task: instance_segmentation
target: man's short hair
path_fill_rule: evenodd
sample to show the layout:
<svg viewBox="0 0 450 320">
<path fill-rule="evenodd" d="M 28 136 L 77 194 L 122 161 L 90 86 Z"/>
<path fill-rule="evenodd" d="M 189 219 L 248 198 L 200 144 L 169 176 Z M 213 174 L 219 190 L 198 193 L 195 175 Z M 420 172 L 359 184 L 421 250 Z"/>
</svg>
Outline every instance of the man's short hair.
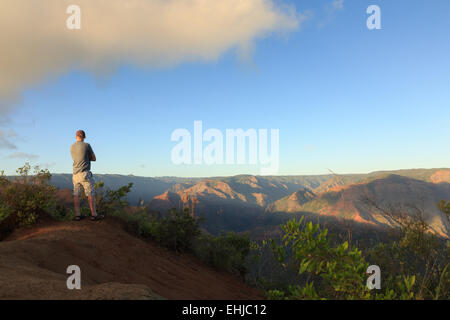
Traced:
<svg viewBox="0 0 450 320">
<path fill-rule="evenodd" d="M 85 132 L 83 130 L 79 130 L 76 132 L 76 136 L 81 138 L 84 139 L 86 138 Z"/>
</svg>

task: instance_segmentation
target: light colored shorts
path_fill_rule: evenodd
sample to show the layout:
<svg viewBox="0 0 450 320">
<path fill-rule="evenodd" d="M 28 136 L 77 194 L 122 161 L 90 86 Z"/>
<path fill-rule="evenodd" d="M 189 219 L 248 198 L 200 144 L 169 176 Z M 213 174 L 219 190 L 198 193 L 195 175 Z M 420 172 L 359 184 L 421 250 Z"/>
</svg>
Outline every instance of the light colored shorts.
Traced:
<svg viewBox="0 0 450 320">
<path fill-rule="evenodd" d="M 84 171 L 86 172 L 81 172 L 73 175 L 73 182 L 74 188 L 73 192 L 74 196 L 79 196 L 81 193 L 81 187 L 83 187 L 86 196 L 90 196 L 94 194 L 94 181 L 92 173 L 89 171 Z"/>
</svg>

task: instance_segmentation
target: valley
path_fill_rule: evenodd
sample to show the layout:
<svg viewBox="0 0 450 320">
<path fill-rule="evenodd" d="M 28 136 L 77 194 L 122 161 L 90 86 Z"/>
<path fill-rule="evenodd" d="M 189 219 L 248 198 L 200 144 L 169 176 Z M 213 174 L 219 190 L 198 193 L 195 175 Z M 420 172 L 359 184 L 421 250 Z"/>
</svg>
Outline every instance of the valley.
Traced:
<svg viewBox="0 0 450 320">
<path fill-rule="evenodd" d="M 327 217 L 343 221 L 350 221 L 367 226 L 380 227 L 393 226 L 395 223 L 381 214 L 380 209 L 370 205 L 369 200 L 384 208 L 399 210 L 411 215 L 421 214 L 436 234 L 447 238 L 450 226 L 444 215 L 437 206 L 440 200 L 450 199 L 450 169 L 414 169 L 410 170 L 383 171 L 366 174 L 293 176 L 264 176 L 240 175 L 228 177 L 194 178 L 160 177 L 153 178 L 117 175 L 95 175 L 96 181 L 103 181 L 108 189 L 116 189 L 131 182 L 133 186 L 128 198 L 129 203 L 136 206 L 147 206 L 151 209 L 163 213 L 172 208 L 188 208 L 191 214 L 205 218 L 203 228 L 214 235 L 224 231 L 242 232 L 257 229 L 268 229 L 279 224 L 292 215 L 307 215 L 314 218 Z M 71 189 L 71 174 L 53 174 L 51 182 L 60 189 Z"/>
</svg>

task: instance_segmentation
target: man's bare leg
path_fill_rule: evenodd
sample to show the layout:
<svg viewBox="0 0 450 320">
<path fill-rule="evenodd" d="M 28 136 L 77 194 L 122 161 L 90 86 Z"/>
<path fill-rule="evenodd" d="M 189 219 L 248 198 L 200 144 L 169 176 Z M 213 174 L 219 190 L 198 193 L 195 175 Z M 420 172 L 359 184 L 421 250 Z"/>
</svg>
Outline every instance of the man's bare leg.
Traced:
<svg viewBox="0 0 450 320">
<path fill-rule="evenodd" d="M 88 196 L 88 201 L 91 212 L 91 215 L 94 217 L 98 216 L 97 215 L 95 205 L 95 200 L 93 196 L 91 195 L 92 196 Z"/>
<path fill-rule="evenodd" d="M 74 196 L 74 201 L 75 213 L 77 217 L 80 217 L 80 201 L 79 196 Z"/>
</svg>

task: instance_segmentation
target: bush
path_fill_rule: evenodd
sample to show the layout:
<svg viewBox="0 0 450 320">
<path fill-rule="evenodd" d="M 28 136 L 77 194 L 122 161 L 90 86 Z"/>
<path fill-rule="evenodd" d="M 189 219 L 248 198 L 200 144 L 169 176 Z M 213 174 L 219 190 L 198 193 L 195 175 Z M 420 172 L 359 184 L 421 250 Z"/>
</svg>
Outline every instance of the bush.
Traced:
<svg viewBox="0 0 450 320">
<path fill-rule="evenodd" d="M 238 235 L 233 232 L 228 232 L 230 233 L 220 235 L 216 237 L 210 235 L 204 234 L 199 237 L 196 243 L 195 250 L 195 254 L 203 261 L 214 268 L 226 271 L 233 274 L 240 275 L 243 279 L 247 271 L 246 261 L 250 251 L 250 247 L 251 243 L 248 234 Z"/>
<path fill-rule="evenodd" d="M 390 244 L 379 244 L 369 251 L 366 256 L 356 248 L 351 249 L 347 242 L 335 245 L 330 242 L 327 229 L 321 230 L 318 225 L 303 222 L 303 217 L 298 221 L 294 219 L 282 226 L 283 234 L 281 245 L 272 239 L 269 243 L 274 255 L 285 268 L 294 265 L 302 277 L 296 282 L 281 288 L 276 288 L 268 291 L 268 298 L 275 299 L 370 299 L 384 300 L 399 299 L 403 300 L 416 299 L 448 299 L 449 272 L 448 257 L 437 245 L 435 237 L 431 234 L 425 233 L 426 229 L 422 223 L 407 224 L 401 227 L 401 236 L 399 241 L 394 241 Z M 381 267 L 383 279 L 382 289 L 369 291 L 366 287 L 367 276 L 366 272 L 368 265 L 366 258 Z"/>
<path fill-rule="evenodd" d="M 176 251 L 192 251 L 194 242 L 201 232 L 199 227 L 200 219 L 189 215 L 189 210 L 181 211 L 173 209 L 163 216 L 156 214 L 145 207 L 131 208 L 126 200 L 126 196 L 131 190 L 133 184 L 131 183 L 116 190 L 105 189 L 103 182 L 98 182 L 95 187 L 95 193 L 97 212 L 100 214 L 106 214 L 117 217 L 126 223 L 126 229 L 132 233 L 139 236 L 149 238 L 155 241 L 160 245 Z"/>
<path fill-rule="evenodd" d="M 294 218 L 281 227 L 284 233 L 282 240 L 283 244 L 279 245 L 272 239 L 271 244 L 273 250 L 280 263 L 285 264 L 287 255 L 293 258 L 298 267 L 298 273 L 301 275 L 306 273 L 307 277 L 303 286 L 290 286 L 286 295 L 293 299 L 317 299 L 318 297 L 332 299 L 367 299 L 369 295 L 366 285 L 366 271 L 368 266 L 358 248 L 350 249 L 347 241 L 337 246 L 331 246 L 327 229 L 320 230 L 318 225 L 310 223 L 303 223 L 303 217 L 298 221 Z"/>
<path fill-rule="evenodd" d="M 190 215 L 188 210 L 180 211 L 172 208 L 167 214 L 162 217 L 150 218 L 149 223 L 147 223 L 144 232 L 144 236 L 150 237 L 155 240 L 161 245 L 170 249 L 178 251 L 193 251 L 193 245 L 195 241 L 201 234 L 200 227 L 200 219 Z"/>
<path fill-rule="evenodd" d="M 40 170 L 38 166 L 34 167 L 34 175 L 30 175 L 31 166 L 27 163 L 16 171 L 20 175 L 13 180 L 8 180 L 2 171 L 0 178 L 0 219 L 3 232 L 9 232 L 18 227 L 23 227 L 30 226 L 34 224 L 44 217 L 48 216 L 53 212 L 56 205 L 56 188 L 50 185 L 49 182 L 51 176 L 48 170 Z"/>
<path fill-rule="evenodd" d="M 438 206 L 442 212 L 446 214 L 446 215 L 450 222 L 450 201 L 441 200 L 441 201 L 438 205 Z"/>
<path fill-rule="evenodd" d="M 384 287 L 391 288 L 397 287 L 406 288 L 403 284 L 405 275 L 413 275 L 415 287 L 411 290 L 413 298 L 420 299 L 450 299 L 449 255 L 443 242 L 433 234 L 429 232 L 424 228 L 422 223 L 416 223 L 403 226 L 398 230 L 400 234 L 399 239 L 388 243 L 379 243 L 367 252 L 367 258 L 371 261 L 376 261 L 382 270 L 384 275 L 383 279 Z M 406 296 L 402 295 L 399 298 Z"/>
<path fill-rule="evenodd" d="M 130 192 L 132 185 L 131 183 L 116 190 L 104 190 L 104 186 L 101 182 L 96 185 L 96 201 L 99 213 L 107 213 L 125 222 L 125 229 L 135 235 L 155 241 L 160 245 L 174 251 L 192 253 L 209 265 L 217 269 L 244 276 L 247 271 L 246 260 L 250 250 L 250 242 L 248 234 L 240 236 L 233 233 L 223 234 L 217 237 L 201 233 L 200 224 L 204 219 L 191 216 L 187 207 L 184 211 L 172 209 L 165 214 L 154 212 L 145 207 L 129 207 L 125 199 L 126 195 Z"/>
<path fill-rule="evenodd" d="M 107 214 L 118 211 L 118 210 L 122 211 L 129 205 L 125 198 L 131 190 L 133 183 L 123 186 L 116 190 L 106 189 L 104 187 L 104 183 L 101 181 L 95 185 L 95 193 L 96 209 L 99 214 Z"/>
</svg>

